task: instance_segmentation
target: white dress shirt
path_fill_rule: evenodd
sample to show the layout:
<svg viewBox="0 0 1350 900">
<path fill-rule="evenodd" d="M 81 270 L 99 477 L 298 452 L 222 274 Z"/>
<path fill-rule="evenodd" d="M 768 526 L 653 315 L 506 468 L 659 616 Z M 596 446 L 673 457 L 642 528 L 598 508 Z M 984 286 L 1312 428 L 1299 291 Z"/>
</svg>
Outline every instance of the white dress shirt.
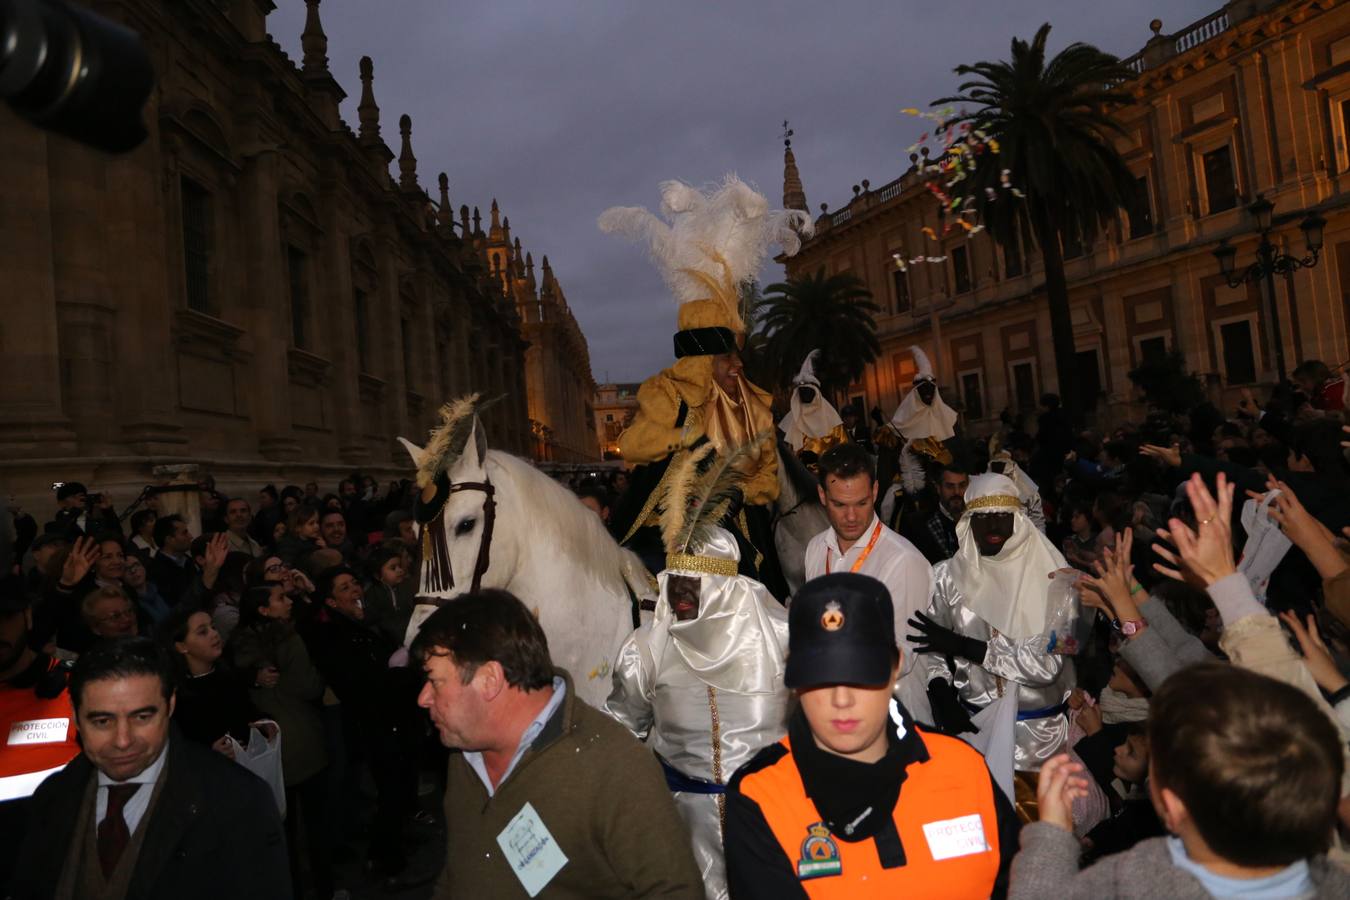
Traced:
<svg viewBox="0 0 1350 900">
<path fill-rule="evenodd" d="M 805 554 L 805 575 L 808 580 L 826 574 L 826 561 L 828 553 L 831 572 L 849 572 L 866 549 L 875 529 L 880 528 L 880 534 L 871 552 L 857 572 L 875 578 L 885 584 L 891 595 L 894 612 L 897 644 L 904 650 L 902 675 L 908 674 L 916 666 L 917 656 L 905 641 L 906 623 L 914 612 L 927 611 L 933 587 L 932 569 L 926 558 L 911 542 L 885 526 L 875 514 L 868 527 L 846 553 L 841 553 L 836 532 L 831 527 L 817 535 L 809 542 Z"/>
<path fill-rule="evenodd" d="M 128 829 L 128 833 L 134 835 L 141 820 L 147 810 L 154 787 L 166 763 L 168 746 L 167 740 L 165 745 L 156 761 L 140 773 L 122 782 L 115 781 L 100 771 L 98 775 L 98 787 L 96 801 L 96 828 L 106 818 L 108 803 L 108 788 L 113 785 L 122 784 L 138 784 L 143 785 L 127 801 L 123 808 L 123 817 Z"/>
</svg>

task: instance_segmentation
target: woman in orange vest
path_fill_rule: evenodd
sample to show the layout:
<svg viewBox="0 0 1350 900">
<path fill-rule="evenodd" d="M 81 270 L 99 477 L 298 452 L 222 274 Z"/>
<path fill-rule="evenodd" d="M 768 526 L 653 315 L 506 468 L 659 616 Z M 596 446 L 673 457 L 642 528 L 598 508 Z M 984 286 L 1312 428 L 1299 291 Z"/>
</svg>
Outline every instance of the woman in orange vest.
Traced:
<svg viewBox="0 0 1350 900">
<path fill-rule="evenodd" d="M 1002 897 L 1006 892 L 1008 866 L 1017 849 L 1018 820 L 1012 806 L 993 782 L 981 754 L 962 741 L 917 727 L 891 694 L 900 666 L 891 598 L 883 583 L 862 574 L 838 573 L 809 581 L 793 600 L 789 613 L 789 653 L 784 681 L 801 699 L 783 740 L 763 749 L 734 775 L 727 792 L 724 845 L 731 898 L 860 898 L 877 897 L 972 898 Z"/>
</svg>

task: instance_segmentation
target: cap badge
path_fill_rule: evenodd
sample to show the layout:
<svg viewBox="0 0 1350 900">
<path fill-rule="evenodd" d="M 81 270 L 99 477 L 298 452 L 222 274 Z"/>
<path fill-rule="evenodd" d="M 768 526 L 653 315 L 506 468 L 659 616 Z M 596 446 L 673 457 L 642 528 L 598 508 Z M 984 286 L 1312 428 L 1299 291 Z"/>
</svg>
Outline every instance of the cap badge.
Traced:
<svg viewBox="0 0 1350 900">
<path fill-rule="evenodd" d="M 845 622 L 845 616 L 840 605 L 837 601 L 832 600 L 827 603 L 824 611 L 821 617 L 821 627 L 826 631 L 832 632 L 840 630 L 843 626 Z"/>
</svg>

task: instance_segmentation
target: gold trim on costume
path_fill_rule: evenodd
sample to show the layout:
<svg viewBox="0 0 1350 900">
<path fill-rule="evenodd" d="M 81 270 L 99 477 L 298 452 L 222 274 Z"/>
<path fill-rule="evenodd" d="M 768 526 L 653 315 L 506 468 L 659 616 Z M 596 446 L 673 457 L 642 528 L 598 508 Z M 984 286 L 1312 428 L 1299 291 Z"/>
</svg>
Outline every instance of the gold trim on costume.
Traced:
<svg viewBox="0 0 1350 900">
<path fill-rule="evenodd" d="M 738 566 L 735 560 L 684 554 L 669 554 L 666 558 L 666 570 L 694 571 L 706 574 L 734 577 L 739 574 Z"/>
<path fill-rule="evenodd" d="M 805 452 L 814 453 L 818 458 L 834 447 L 848 442 L 848 436 L 842 424 L 836 426 L 829 432 L 819 438 L 807 436 L 803 438 L 802 446 L 797 452 L 799 456 Z"/>
<path fill-rule="evenodd" d="M 992 495 L 971 500 L 966 503 L 966 511 L 971 512 L 986 509 L 1009 509 L 1013 510 L 1021 508 L 1022 504 L 1018 497 L 1006 495 Z"/>
</svg>

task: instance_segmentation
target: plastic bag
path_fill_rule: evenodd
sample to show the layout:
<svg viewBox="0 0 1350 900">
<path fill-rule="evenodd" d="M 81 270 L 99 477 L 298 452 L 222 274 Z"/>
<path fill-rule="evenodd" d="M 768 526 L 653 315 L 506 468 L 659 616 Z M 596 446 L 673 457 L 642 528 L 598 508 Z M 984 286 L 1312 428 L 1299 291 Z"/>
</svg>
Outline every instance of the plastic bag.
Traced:
<svg viewBox="0 0 1350 900">
<path fill-rule="evenodd" d="M 1047 652 L 1062 655 L 1077 655 L 1091 637 L 1094 611 L 1090 609 L 1084 613 L 1077 584 L 1079 575 L 1073 571 L 1062 571 L 1056 573 L 1051 582 L 1048 594 L 1047 634 L 1048 640 Z"/>
<path fill-rule="evenodd" d="M 234 761 L 262 779 L 271 789 L 281 817 L 285 818 L 287 812 L 281 753 L 281 729 L 273 722 L 266 720 L 276 728 L 276 735 L 269 741 L 256 725 L 251 726 L 247 747 L 241 745 L 231 736 L 230 742 L 234 751 Z"/>
</svg>

